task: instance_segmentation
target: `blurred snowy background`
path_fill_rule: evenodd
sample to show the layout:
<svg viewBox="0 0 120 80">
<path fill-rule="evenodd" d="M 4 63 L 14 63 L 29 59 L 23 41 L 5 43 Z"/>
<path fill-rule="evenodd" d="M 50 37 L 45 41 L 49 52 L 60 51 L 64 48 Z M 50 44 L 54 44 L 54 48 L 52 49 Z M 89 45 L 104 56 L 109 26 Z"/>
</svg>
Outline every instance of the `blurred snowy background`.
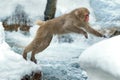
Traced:
<svg viewBox="0 0 120 80">
<path fill-rule="evenodd" d="M 104 39 L 102 38 L 96 37 L 90 34 L 88 39 L 85 39 L 83 35 L 73 34 L 69 34 L 73 40 L 74 41 L 70 43 L 66 42 L 59 42 L 58 40 L 58 36 L 54 36 L 50 45 L 47 49 L 40 53 L 36 55 L 37 61 L 38 59 L 38 63 L 42 68 L 43 76 L 43 80 L 87 80 L 87 75 L 84 74 L 83 70 L 81 70 L 78 59 L 81 53 L 87 48 L 95 43 L 99 42 L 100 41 Z M 80 7 L 85 7 L 89 9 L 90 11 L 90 21 L 89 21 L 92 27 L 93 27 L 96 29 L 103 29 L 106 27 L 120 27 L 120 1 L 118 0 L 58 0 L 57 4 L 56 17 L 69 12 L 74 9 Z M 0 0 L 0 19 L 1 21 L 5 18 L 11 15 L 14 11 L 17 5 L 20 5 L 24 7 L 24 10 L 28 15 L 32 22 L 35 22 L 35 20 L 39 19 L 43 20 L 44 16 L 44 12 L 47 0 L 14 0 L 8 1 L 10 0 L 3 0 L 5 1 Z M 5 38 L 6 42 L 10 45 L 12 50 L 19 54 L 22 54 L 23 48 L 25 46 L 33 39 L 36 31 L 39 26 L 38 26 L 33 23 L 31 28 L 30 30 L 30 34 L 26 36 L 27 35 L 23 35 L 20 31 L 16 32 L 10 32 L 6 31 L 5 34 Z M 5 69 L 0 69 L 0 79 L 2 80 L 1 73 L 1 72 L 4 73 L 6 72 Z M 3 80 L 11 80 L 6 77 L 5 76 Z M 6 64 L 1 65 L 2 66 Z"/>
</svg>

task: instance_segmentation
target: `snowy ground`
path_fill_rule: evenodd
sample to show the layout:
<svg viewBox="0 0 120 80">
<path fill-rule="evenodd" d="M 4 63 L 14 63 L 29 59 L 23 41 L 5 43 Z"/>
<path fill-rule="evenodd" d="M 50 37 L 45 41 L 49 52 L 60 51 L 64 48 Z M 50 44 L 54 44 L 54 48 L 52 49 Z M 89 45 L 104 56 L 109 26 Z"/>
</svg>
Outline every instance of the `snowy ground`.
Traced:
<svg viewBox="0 0 120 80">
<path fill-rule="evenodd" d="M 19 54 L 18 54 L 11 50 L 10 46 L 5 42 L 5 35 L 3 27 L 1 21 L 0 24 L 0 80 L 19 80 L 24 77 L 27 73 L 29 75 L 33 72 L 31 71 L 41 70 L 41 66 L 39 65 L 34 64 L 33 62 L 24 60 L 22 56 Z"/>
<path fill-rule="evenodd" d="M 79 58 L 81 67 L 85 70 L 86 70 L 88 74 L 89 80 L 119 80 L 120 78 L 120 61 L 119 63 L 120 59 L 120 45 L 118 45 L 118 44 L 120 40 L 120 35 L 118 36 L 116 36 L 112 38 L 104 40 L 93 45 L 84 51 L 83 52 L 80 56 Z"/>
<path fill-rule="evenodd" d="M 38 61 L 38 65 L 42 67 L 43 76 L 43 80 L 86 80 L 87 78 L 87 77 L 81 69 L 79 64 L 79 60 L 78 59 L 81 53 L 87 48 L 95 43 L 99 42 L 100 41 L 104 39 L 102 38 L 95 37 L 91 35 L 90 34 L 88 39 L 85 39 L 84 36 L 75 34 L 69 34 L 73 37 L 74 41 L 73 43 L 59 43 L 56 36 L 55 35 L 49 47 L 44 51 L 36 55 L 36 57 Z M 87 7 L 90 11 L 91 12 L 90 17 L 90 23 L 94 28 L 98 29 L 104 26 L 105 28 L 107 23 L 110 23 L 110 25 L 106 27 L 116 26 L 120 26 L 120 17 L 119 10 L 115 10 L 118 9 L 119 9 L 119 4 L 120 6 L 119 0 L 106 0 L 108 1 L 98 0 L 76 0 L 70 1 L 72 0 L 58 0 L 57 8 L 56 17 L 63 14 L 68 12 L 78 7 L 83 7 L 81 6 Z M 12 0 L 11 2 L 8 0 L 4 0 L 3 3 L 0 4 L 0 19 L 7 16 L 11 14 L 15 7 L 18 3 L 24 6 L 27 13 L 29 13 L 30 17 L 38 19 L 38 15 L 42 20 L 43 16 L 43 13 L 46 2 L 46 0 L 39 0 L 33 1 L 35 0 L 29 0 L 29 2 L 24 0 L 18 0 L 20 1 Z M 11 49 L 15 51 L 16 53 L 21 54 L 23 50 L 23 47 L 27 45 L 33 38 L 38 26 L 34 25 L 30 32 L 30 36 L 25 36 L 19 32 L 11 32 L 13 33 L 7 32 L 5 34 L 5 38 L 8 44 L 9 43 L 11 45 Z M 4 69 L 1 68 L 0 75 L 0 79 L 2 80 L 1 75 L 3 72 L 9 72 L 7 73 L 12 74 L 6 68 Z M 9 80 L 9 76 L 8 77 L 6 75 L 4 80 Z M 105 22 L 105 19 L 109 20 L 109 22 Z M 5 11 L 1 10 L 5 7 Z M 5 64 L 2 64 L 2 61 L 0 61 L 2 66 L 3 65 Z M 104 14 L 102 14 L 102 11 L 104 11 Z M 12 59 L 7 60 L 8 61 Z M 14 62 L 16 61 L 14 60 L 13 60 Z M 11 69 L 10 69 L 11 71 L 13 70 Z M 99 4 L 94 4 L 97 3 Z M 7 6 L 5 5 L 8 4 Z M 113 20 L 113 24 L 112 22 Z"/>
</svg>

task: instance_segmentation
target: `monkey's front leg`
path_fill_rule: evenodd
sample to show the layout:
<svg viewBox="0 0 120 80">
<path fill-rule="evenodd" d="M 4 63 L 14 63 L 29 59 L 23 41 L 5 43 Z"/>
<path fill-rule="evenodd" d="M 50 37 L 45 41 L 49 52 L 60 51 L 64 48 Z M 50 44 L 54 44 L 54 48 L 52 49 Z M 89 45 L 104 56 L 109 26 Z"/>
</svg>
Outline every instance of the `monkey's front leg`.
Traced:
<svg viewBox="0 0 120 80">
<path fill-rule="evenodd" d="M 78 29 L 82 35 L 83 34 L 85 37 L 85 38 L 89 38 L 88 37 L 87 31 L 86 33 L 83 29 L 78 28 Z"/>
<path fill-rule="evenodd" d="M 82 34 L 86 37 L 84 38 L 88 38 L 88 36 L 87 31 L 86 33 L 83 29 L 73 26 L 71 26 L 67 27 L 67 29 L 68 31 L 80 34 Z"/>
<path fill-rule="evenodd" d="M 88 32 L 93 34 L 94 35 L 98 36 L 99 37 L 106 37 L 106 36 L 100 33 L 88 25 L 87 25 L 83 28 L 87 29 L 85 30 L 88 31 Z"/>
</svg>

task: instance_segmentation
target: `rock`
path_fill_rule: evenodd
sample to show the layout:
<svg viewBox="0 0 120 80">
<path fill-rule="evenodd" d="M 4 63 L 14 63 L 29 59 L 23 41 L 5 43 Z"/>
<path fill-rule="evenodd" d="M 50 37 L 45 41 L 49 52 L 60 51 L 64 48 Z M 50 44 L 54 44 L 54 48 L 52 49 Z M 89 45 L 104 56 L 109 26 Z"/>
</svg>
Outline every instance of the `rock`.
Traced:
<svg viewBox="0 0 120 80">
<path fill-rule="evenodd" d="M 33 73 L 29 75 L 25 75 L 21 80 L 42 80 L 42 72 L 41 71 L 37 71 L 35 72 L 31 72 Z"/>
<path fill-rule="evenodd" d="M 103 34 L 109 36 L 107 37 L 111 37 L 115 36 L 120 35 L 120 28 L 118 27 L 110 27 L 106 28 L 102 29 L 104 30 L 98 30 Z"/>
</svg>

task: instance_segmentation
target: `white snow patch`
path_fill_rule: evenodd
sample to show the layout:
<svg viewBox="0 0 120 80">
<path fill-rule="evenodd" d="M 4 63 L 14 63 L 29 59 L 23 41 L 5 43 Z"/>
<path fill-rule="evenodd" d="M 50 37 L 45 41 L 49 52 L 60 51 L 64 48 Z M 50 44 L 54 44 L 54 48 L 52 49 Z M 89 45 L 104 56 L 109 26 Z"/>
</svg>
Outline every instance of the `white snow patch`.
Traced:
<svg viewBox="0 0 120 80">
<path fill-rule="evenodd" d="M 101 41 L 102 42 L 97 43 L 86 50 L 80 55 L 79 59 L 81 67 L 85 70 L 86 70 L 90 79 L 91 80 L 119 80 L 120 78 L 120 61 L 119 63 L 120 59 L 120 47 L 119 43 L 120 39 L 120 36 L 117 36 L 115 37 Z"/>
<path fill-rule="evenodd" d="M 1 71 L 0 76 L 0 80 L 19 80 L 24 76 L 27 74 L 31 74 L 33 70 L 34 71 L 41 70 L 41 69 L 40 65 L 37 65 L 30 61 L 27 61 L 23 59 L 22 55 L 20 55 L 17 53 L 13 52 L 7 43 L 5 42 L 4 37 L 4 31 L 1 21 L 0 24 L 0 73 Z"/>
</svg>

